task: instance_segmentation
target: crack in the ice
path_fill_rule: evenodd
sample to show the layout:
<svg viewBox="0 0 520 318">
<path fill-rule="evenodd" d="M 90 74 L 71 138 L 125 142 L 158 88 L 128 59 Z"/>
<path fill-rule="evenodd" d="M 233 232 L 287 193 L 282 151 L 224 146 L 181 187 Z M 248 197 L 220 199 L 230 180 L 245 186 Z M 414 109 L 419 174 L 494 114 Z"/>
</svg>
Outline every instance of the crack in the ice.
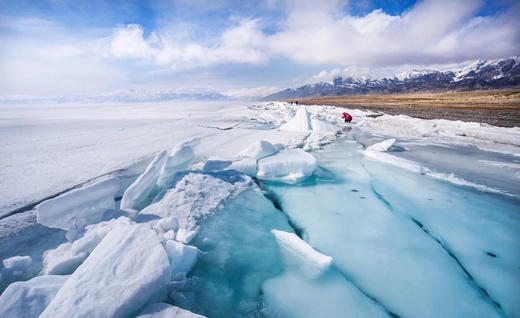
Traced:
<svg viewBox="0 0 520 318">
<path fill-rule="evenodd" d="M 471 285 L 482 293 L 487 300 L 495 306 L 497 310 L 502 316 L 506 317 L 501 305 L 495 300 L 490 296 L 486 289 L 479 285 L 475 279 L 468 270 L 464 267 L 462 263 L 448 245 L 442 241 L 428 230 L 420 221 L 410 216 L 400 213 L 399 214 L 411 220 L 415 224 L 427 235 L 432 239 L 438 243 L 441 247 L 458 265 L 466 275 Z M 389 209 L 392 213 L 396 213 L 393 208 L 390 202 L 382 195 L 376 190 L 373 181 L 373 176 L 363 163 L 363 167 L 370 177 L 370 185 L 371 189 L 375 196 L 385 204 Z"/>
<path fill-rule="evenodd" d="M 349 275 L 342 271 L 338 266 L 334 266 L 335 268 L 342 277 L 349 282 L 354 286 L 365 296 L 381 307 L 388 315 L 394 318 L 400 318 L 401 316 L 397 314 L 390 310 L 384 305 L 376 298 L 361 288 L 351 279 L 350 279 Z"/>
<path fill-rule="evenodd" d="M 262 191 L 263 194 L 265 198 L 271 202 L 275 208 L 286 216 L 289 226 L 293 229 L 295 233 L 300 239 L 305 240 L 304 238 L 306 235 L 304 229 L 296 225 L 291 219 L 288 214 L 284 211 L 281 203 L 277 196 L 275 194 L 264 187 L 261 184 L 257 179 L 254 179 L 257 184 Z"/>
<path fill-rule="evenodd" d="M 255 181 L 264 194 L 265 198 L 272 202 L 273 206 L 287 217 L 288 223 L 293 229 L 298 237 L 307 243 L 307 239 L 303 237 L 306 236 L 305 229 L 295 225 L 288 214 L 283 210 L 282 205 L 278 197 L 271 191 L 262 186 L 261 182 L 255 179 Z M 350 279 L 348 275 L 344 273 L 341 269 L 336 266 L 334 266 L 340 275 L 354 286 L 365 296 L 381 307 L 390 317 L 397 318 L 401 317 L 384 306 L 379 300 L 362 289 Z"/>
<path fill-rule="evenodd" d="M 504 313 L 501 305 L 495 300 L 491 297 L 485 288 L 479 285 L 473 276 L 464 266 L 455 254 L 449 247 L 449 246 L 434 235 L 419 221 L 412 217 L 409 218 L 427 234 L 427 235 L 438 243 L 447 253 L 458 265 L 467 276 L 469 281 L 473 287 L 480 291 L 484 295 L 486 299 L 494 305 L 499 313 L 504 317 L 506 317 L 505 313 Z"/>
</svg>

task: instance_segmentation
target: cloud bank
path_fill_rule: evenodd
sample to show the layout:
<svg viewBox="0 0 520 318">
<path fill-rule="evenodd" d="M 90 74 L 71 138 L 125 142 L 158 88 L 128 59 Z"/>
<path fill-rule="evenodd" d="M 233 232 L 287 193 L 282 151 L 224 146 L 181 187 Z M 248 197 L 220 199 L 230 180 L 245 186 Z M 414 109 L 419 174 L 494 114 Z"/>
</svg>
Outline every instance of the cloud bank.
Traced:
<svg viewBox="0 0 520 318">
<path fill-rule="evenodd" d="M 91 26 L 78 30 L 66 24 L 40 18 L 4 17 L 0 21 L 0 69 L 5 75 L 0 80 L 0 94 L 59 94 L 100 92 L 139 87 L 170 88 L 209 86 L 214 90 L 227 91 L 243 96 L 282 87 L 330 79 L 337 75 L 360 77 L 381 76 L 406 67 L 454 64 L 477 59 L 506 57 L 520 54 L 520 2 L 511 2 L 506 10 L 487 16 L 479 16 L 478 12 L 485 3 L 481 0 L 422 0 L 398 15 L 391 15 L 378 8 L 363 16 L 355 16 L 345 9 L 346 2 L 341 0 L 268 0 L 259 11 L 245 11 L 223 16 L 221 25 L 201 19 L 163 18 L 160 23 L 150 24 L 143 21 L 99 27 Z M 227 11 L 225 2 L 210 6 L 209 16 Z M 203 12 L 204 0 L 183 3 Z M 228 6 L 236 6 L 232 1 Z"/>
<path fill-rule="evenodd" d="M 260 19 L 243 19 L 236 25 L 224 31 L 212 45 L 206 46 L 194 42 L 180 43 L 169 40 L 168 34 L 153 33 L 147 38 L 143 37 L 143 28 L 138 25 L 130 25 L 118 28 L 112 34 L 110 51 L 114 57 L 143 58 L 161 65 L 168 65 L 174 69 L 204 66 L 228 62 L 258 64 L 265 63 L 273 57 L 284 57 L 302 64 L 336 64 L 340 65 L 361 64 L 374 67 L 413 64 L 421 65 L 451 63 L 474 59 L 503 57 L 518 54 L 520 50 L 520 12 L 517 5 L 509 12 L 494 16 L 482 17 L 474 16 L 483 3 L 478 0 L 426 0 L 418 3 L 409 10 L 398 16 L 391 16 L 378 9 L 361 18 L 341 12 L 342 1 L 289 1 L 285 2 L 286 18 L 280 31 L 270 35 L 263 31 Z"/>
</svg>

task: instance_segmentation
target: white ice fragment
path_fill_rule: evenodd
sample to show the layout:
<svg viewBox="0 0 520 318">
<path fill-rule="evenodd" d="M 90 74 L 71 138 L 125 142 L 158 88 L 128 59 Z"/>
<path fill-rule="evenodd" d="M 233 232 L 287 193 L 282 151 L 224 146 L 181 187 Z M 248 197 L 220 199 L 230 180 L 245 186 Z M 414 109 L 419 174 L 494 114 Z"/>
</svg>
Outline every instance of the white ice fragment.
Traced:
<svg viewBox="0 0 520 318">
<path fill-rule="evenodd" d="M 380 152 L 384 152 L 388 151 L 393 144 L 395 143 L 396 139 L 392 138 L 393 139 L 388 139 L 378 143 L 376 143 L 368 147 L 367 147 L 365 151 Z"/>
<path fill-rule="evenodd" d="M 311 175 L 317 167 L 316 159 L 310 154 L 300 149 L 292 149 L 288 150 L 284 150 L 275 155 L 258 160 L 258 166 L 257 177 L 260 179 L 271 180 L 275 180 L 292 183 L 302 180 Z"/>
<path fill-rule="evenodd" d="M 10 284 L 4 292 L 0 296 L 0 317 L 32 318 L 39 316 L 53 298 L 57 292 L 68 278 L 68 276 L 61 276 L 55 275 L 49 276 L 45 275 L 36 277 L 24 282 L 17 282 Z"/>
<path fill-rule="evenodd" d="M 267 141 L 261 140 L 256 142 L 255 142 L 250 145 L 246 148 L 239 152 L 236 156 L 236 158 L 249 158 L 260 159 L 269 156 L 278 152 L 274 145 Z"/>
<path fill-rule="evenodd" d="M 123 195 L 121 202 L 121 209 L 132 209 L 139 210 L 143 208 L 143 203 L 154 190 L 157 186 L 157 182 L 162 169 L 167 159 L 167 155 L 166 151 L 161 151 L 147 167 L 145 171 L 127 188 Z"/>
<path fill-rule="evenodd" d="M 63 275 L 70 274 L 81 264 L 108 233 L 115 227 L 123 225 L 131 225 L 131 220 L 125 217 L 120 217 L 120 218 L 87 226 L 85 235 L 72 243 L 68 242 L 62 244 L 55 249 L 44 252 L 42 271 L 43 274 Z"/>
<path fill-rule="evenodd" d="M 295 116 L 291 120 L 284 124 L 280 126 L 279 130 L 285 131 L 308 132 L 311 130 L 310 120 L 309 119 L 309 115 L 305 106 L 300 106 L 296 112 Z"/>
<path fill-rule="evenodd" d="M 63 275 L 70 274 L 88 257 L 88 253 L 84 252 L 75 254 L 72 250 L 72 243 L 68 242 L 62 244 L 55 249 L 51 250 L 45 252 L 43 258 L 42 273 L 46 275 Z"/>
<path fill-rule="evenodd" d="M 257 159 L 253 158 L 245 158 L 234 162 L 228 167 L 225 169 L 233 169 L 245 174 L 251 177 L 255 177 L 257 172 Z"/>
<path fill-rule="evenodd" d="M 164 165 L 161 170 L 157 183 L 160 188 L 166 186 L 176 172 L 179 171 L 187 170 L 190 166 L 192 162 L 195 157 L 192 146 L 198 142 L 195 140 L 182 143 L 175 146 L 170 153 Z"/>
<path fill-rule="evenodd" d="M 215 158 L 209 158 L 205 163 L 202 169 L 205 172 L 217 171 L 221 170 L 226 169 L 232 164 L 232 161 Z"/>
<path fill-rule="evenodd" d="M 179 222 L 176 216 L 169 216 L 171 217 L 166 217 L 157 222 L 156 227 L 161 230 L 161 231 L 166 232 L 170 230 L 177 231 L 179 228 Z"/>
<path fill-rule="evenodd" d="M 86 225 L 100 222 L 105 211 L 116 208 L 114 198 L 120 187 L 119 180 L 113 177 L 110 177 L 71 191 L 52 199 L 46 200 L 37 206 L 37 222 L 45 226 L 67 230 L 67 238 L 72 241 L 83 229 Z"/>
<path fill-rule="evenodd" d="M 288 266 L 301 268 L 303 272 L 312 276 L 315 276 L 329 268 L 332 263 L 332 257 L 320 253 L 315 250 L 308 244 L 297 236 L 296 234 L 278 230 L 271 230 L 272 234 L 274 235 L 281 250 L 284 263 Z"/>
<path fill-rule="evenodd" d="M 84 262 L 76 270 L 65 283 L 41 315 L 40 318 L 69 317 L 126 317 L 134 313 L 148 302 L 164 296 L 167 283 L 171 274 L 168 257 L 155 231 L 145 224 L 125 224 L 112 229 Z"/>
<path fill-rule="evenodd" d="M 183 244 L 179 242 L 171 240 L 166 241 L 166 249 L 170 262 L 172 273 L 171 278 L 175 277 L 175 274 L 180 273 L 188 273 L 196 262 L 199 251 L 196 247 Z"/>
<path fill-rule="evenodd" d="M 32 260 L 30 256 L 14 256 L 3 260 L 2 262 L 4 266 L 4 274 L 7 272 L 11 273 L 20 272 L 23 274 L 25 271 L 29 269 L 32 263 Z"/>
<path fill-rule="evenodd" d="M 193 230 L 189 230 L 184 228 L 180 228 L 177 233 L 176 238 L 176 240 L 182 243 L 186 244 L 190 242 L 197 234 L 197 231 Z"/>
<path fill-rule="evenodd" d="M 174 240 L 175 238 L 175 234 L 174 230 L 171 230 L 167 231 L 167 232 L 163 234 L 163 238 L 166 240 Z"/>
<path fill-rule="evenodd" d="M 170 318 L 174 317 L 179 318 L 205 318 L 205 316 L 200 315 L 196 314 L 184 309 L 164 303 L 155 303 L 150 305 L 139 315 L 135 318 Z"/>
<path fill-rule="evenodd" d="M 311 121 L 312 132 L 315 134 L 328 135 L 335 135 L 340 129 L 336 126 L 326 121 L 315 118 L 314 117 Z"/>
</svg>

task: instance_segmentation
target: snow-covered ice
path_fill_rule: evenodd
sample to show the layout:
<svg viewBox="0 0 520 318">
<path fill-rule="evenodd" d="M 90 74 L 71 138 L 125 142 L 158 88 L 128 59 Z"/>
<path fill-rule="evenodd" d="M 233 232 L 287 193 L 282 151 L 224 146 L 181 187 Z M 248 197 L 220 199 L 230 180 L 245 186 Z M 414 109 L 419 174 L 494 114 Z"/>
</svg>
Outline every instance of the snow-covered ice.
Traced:
<svg viewBox="0 0 520 318">
<path fill-rule="evenodd" d="M 178 220 L 180 228 L 177 234 L 177 240 L 188 243 L 192 237 L 196 234 L 200 220 L 208 216 L 212 213 L 227 200 L 252 186 L 253 182 L 249 177 L 232 171 L 213 175 L 209 174 L 191 172 L 184 175 L 175 183 L 175 187 L 167 190 L 158 197 L 156 201 L 145 208 L 138 214 L 137 219 L 151 217 L 166 217 L 175 216 Z"/>
<path fill-rule="evenodd" d="M 241 159 L 246 158 L 260 159 L 274 154 L 278 152 L 278 149 L 274 145 L 267 141 L 261 140 L 250 145 L 246 148 L 239 152 L 236 157 Z"/>
</svg>

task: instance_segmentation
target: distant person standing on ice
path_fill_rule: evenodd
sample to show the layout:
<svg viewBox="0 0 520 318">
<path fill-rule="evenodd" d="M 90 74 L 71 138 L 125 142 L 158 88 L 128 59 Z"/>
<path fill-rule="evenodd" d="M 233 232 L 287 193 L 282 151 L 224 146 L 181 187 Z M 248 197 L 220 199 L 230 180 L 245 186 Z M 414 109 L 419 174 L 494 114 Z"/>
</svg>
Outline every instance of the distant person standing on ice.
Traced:
<svg viewBox="0 0 520 318">
<path fill-rule="evenodd" d="M 352 117 L 349 113 L 345 112 L 344 111 L 342 118 L 344 118 L 344 121 L 348 123 L 350 123 L 353 118 Z"/>
</svg>

